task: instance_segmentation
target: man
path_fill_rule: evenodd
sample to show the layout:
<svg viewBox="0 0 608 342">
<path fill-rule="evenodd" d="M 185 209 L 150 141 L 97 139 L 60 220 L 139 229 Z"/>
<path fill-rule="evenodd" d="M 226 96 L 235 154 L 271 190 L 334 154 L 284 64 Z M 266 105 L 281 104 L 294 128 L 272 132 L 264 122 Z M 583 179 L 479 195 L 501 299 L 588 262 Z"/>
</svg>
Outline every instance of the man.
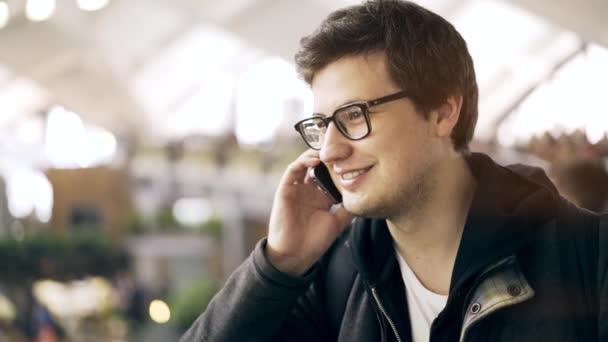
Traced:
<svg viewBox="0 0 608 342">
<path fill-rule="evenodd" d="M 608 317 L 606 251 L 607 219 L 576 208 L 561 199 L 542 171 L 521 166 L 506 168 L 496 165 L 489 157 L 467 152 L 477 117 L 477 89 L 472 61 L 463 39 L 446 20 L 412 3 L 401 1 L 372 1 L 332 13 L 315 33 L 303 39 L 295 60 L 301 74 L 311 86 L 315 99 L 315 116 L 295 125 L 310 148 L 288 167 L 278 187 L 270 220 L 268 238 L 259 243 L 249 259 L 238 268 L 182 341 L 535 341 L 595 341 L 608 339 Z M 314 185 L 306 170 L 324 162 L 344 199 L 337 207 Z"/>
</svg>

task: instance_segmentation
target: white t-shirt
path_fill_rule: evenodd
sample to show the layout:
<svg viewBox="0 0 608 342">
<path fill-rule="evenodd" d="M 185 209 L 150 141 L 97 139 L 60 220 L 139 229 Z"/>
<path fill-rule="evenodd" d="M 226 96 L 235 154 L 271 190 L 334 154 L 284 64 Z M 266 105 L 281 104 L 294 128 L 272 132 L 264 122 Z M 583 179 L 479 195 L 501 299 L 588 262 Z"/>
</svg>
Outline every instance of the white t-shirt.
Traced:
<svg viewBox="0 0 608 342">
<path fill-rule="evenodd" d="M 411 328 L 414 342 L 428 342 L 430 337 L 430 329 L 433 321 L 443 309 L 446 305 L 448 296 L 439 295 L 430 291 L 424 287 L 401 255 L 396 251 L 397 258 L 406 290 L 406 294 Z"/>
</svg>

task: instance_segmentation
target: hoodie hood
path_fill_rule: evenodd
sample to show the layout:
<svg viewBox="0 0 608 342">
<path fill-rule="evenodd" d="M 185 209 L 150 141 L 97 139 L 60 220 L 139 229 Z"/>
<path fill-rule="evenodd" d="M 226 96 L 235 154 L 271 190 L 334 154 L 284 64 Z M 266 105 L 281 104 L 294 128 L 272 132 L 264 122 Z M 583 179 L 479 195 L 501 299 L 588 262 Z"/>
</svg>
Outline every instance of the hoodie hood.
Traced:
<svg viewBox="0 0 608 342">
<path fill-rule="evenodd" d="M 466 158 L 477 181 L 477 187 L 466 222 L 453 270 L 450 292 L 463 285 L 488 265 L 515 253 L 533 240 L 538 232 L 540 227 L 551 222 L 556 215 L 559 196 L 557 190 L 542 169 L 518 164 L 505 167 L 499 165 L 486 155 L 474 153 Z"/>
<path fill-rule="evenodd" d="M 505 167 L 498 165 L 487 156 L 478 152 L 464 156 L 477 182 L 477 186 L 467 218 L 453 271 L 450 292 L 464 283 L 488 265 L 515 252 L 533 239 L 536 227 L 549 222 L 555 215 L 559 196 L 556 189 L 542 169 L 520 165 Z M 354 262 L 364 280 L 372 285 L 388 280 L 389 276 L 396 264 L 392 239 L 385 220 L 376 219 L 356 218 L 350 233 L 350 237 Z"/>
</svg>

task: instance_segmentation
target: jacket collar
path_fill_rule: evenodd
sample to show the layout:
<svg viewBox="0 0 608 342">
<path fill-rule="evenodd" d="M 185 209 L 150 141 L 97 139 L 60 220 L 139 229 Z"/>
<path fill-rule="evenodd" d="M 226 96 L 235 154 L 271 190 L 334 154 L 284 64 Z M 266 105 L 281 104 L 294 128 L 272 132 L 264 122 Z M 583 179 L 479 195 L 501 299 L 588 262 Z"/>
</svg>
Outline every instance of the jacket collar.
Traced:
<svg viewBox="0 0 608 342">
<path fill-rule="evenodd" d="M 466 159 L 478 184 L 466 222 L 456 260 L 452 277 L 450 292 L 466 283 L 474 275 L 490 264 L 517 251 L 531 241 L 534 235 L 535 228 L 551 220 L 555 215 L 557 203 L 557 192 L 542 170 L 518 165 L 507 168 L 495 164 L 488 156 L 472 152 Z M 396 264 L 392 239 L 385 220 L 377 219 L 357 218 L 354 222 L 350 234 L 354 262 L 363 279 L 371 285 L 387 281 Z"/>
<path fill-rule="evenodd" d="M 374 286 L 381 280 L 385 280 L 389 279 L 389 275 L 397 264 L 396 258 L 394 256 L 393 240 L 390 234 L 385 220 L 375 219 L 366 219 L 358 217 L 354 222 L 351 230 L 352 252 L 354 263 L 362 277 L 369 285 Z"/>
</svg>

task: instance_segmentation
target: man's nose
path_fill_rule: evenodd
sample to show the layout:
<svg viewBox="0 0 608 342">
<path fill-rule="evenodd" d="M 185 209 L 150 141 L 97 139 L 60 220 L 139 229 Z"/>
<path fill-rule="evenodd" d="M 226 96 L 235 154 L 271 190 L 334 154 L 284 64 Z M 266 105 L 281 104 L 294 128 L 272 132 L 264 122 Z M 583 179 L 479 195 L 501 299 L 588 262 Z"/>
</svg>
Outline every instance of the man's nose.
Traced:
<svg viewBox="0 0 608 342">
<path fill-rule="evenodd" d="M 346 138 L 338 129 L 333 122 L 328 125 L 320 152 L 320 157 L 321 161 L 328 165 L 340 160 L 347 158 L 352 152 L 351 141 Z"/>
</svg>

